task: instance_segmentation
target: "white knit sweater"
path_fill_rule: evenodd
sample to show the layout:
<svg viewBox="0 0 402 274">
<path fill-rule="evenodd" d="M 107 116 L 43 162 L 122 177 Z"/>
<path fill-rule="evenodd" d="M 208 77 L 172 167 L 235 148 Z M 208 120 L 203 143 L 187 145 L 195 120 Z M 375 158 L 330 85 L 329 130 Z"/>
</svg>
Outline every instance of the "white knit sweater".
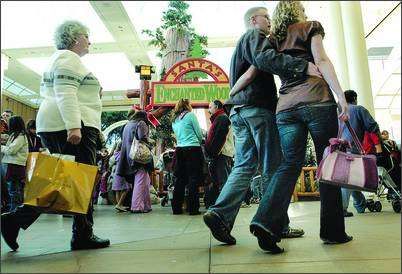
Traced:
<svg viewBox="0 0 402 274">
<path fill-rule="evenodd" d="M 75 53 L 69 50 L 57 50 L 52 56 L 49 66 L 43 74 L 41 83 L 40 94 L 44 99 L 39 108 L 36 124 L 37 128 L 37 132 L 51 132 L 75 128 L 81 128 L 81 120 L 86 126 L 96 128 L 100 130 L 101 116 L 101 110 L 102 106 L 99 94 L 100 89 L 100 85 L 96 77 L 93 76 L 83 64 L 79 56 Z"/>
<path fill-rule="evenodd" d="M 4 155 L 2 159 L 2 163 L 14 164 L 24 166 L 26 165 L 26 163 L 28 155 L 28 141 L 26 136 L 22 134 L 19 135 L 19 136 L 12 141 L 11 140 L 11 136 L 4 147 L 4 145 L 1 146 L 1 151 Z"/>
</svg>

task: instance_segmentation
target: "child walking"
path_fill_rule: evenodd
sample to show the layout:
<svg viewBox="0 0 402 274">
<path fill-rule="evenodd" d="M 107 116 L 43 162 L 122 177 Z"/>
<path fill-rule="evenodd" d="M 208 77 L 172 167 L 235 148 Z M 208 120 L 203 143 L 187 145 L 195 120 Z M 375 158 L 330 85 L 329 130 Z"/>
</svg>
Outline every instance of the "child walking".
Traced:
<svg viewBox="0 0 402 274">
<path fill-rule="evenodd" d="M 27 134 L 25 130 L 25 124 L 23 120 L 20 116 L 12 116 L 9 121 L 9 137 L 6 145 L 1 145 L 1 150 L 4 155 L 2 161 L 3 163 L 7 165 L 5 179 L 9 196 L 9 200 L 6 209 L 8 211 L 13 211 L 15 208 L 23 203 L 23 191 L 25 180 L 26 164 L 28 156 L 28 143 Z"/>
</svg>

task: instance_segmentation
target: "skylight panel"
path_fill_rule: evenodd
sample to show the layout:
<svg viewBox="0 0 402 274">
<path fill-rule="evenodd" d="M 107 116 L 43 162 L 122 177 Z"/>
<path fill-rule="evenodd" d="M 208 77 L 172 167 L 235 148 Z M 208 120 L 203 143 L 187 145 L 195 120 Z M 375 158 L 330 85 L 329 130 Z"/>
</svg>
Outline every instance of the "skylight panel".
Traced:
<svg viewBox="0 0 402 274">
<path fill-rule="evenodd" d="M 114 39 L 105 26 L 88 1 L 1 1 L 1 48 L 24 48 L 31 47 L 54 46 L 53 35 L 56 27 L 65 20 L 77 20 L 81 22 L 90 29 L 90 40 L 92 43 L 109 42 L 114 42 Z"/>
</svg>

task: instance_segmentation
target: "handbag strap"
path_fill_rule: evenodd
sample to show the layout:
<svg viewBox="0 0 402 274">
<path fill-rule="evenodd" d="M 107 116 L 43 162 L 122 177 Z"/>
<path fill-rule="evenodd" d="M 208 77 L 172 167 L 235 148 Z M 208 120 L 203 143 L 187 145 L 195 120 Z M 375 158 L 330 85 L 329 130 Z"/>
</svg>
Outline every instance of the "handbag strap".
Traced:
<svg viewBox="0 0 402 274">
<path fill-rule="evenodd" d="M 338 138 L 343 135 L 342 134 L 345 126 L 345 124 L 348 129 L 352 137 L 352 139 L 358 150 L 359 150 L 360 154 L 364 155 L 365 153 L 362 145 L 355 131 L 350 124 L 350 122 L 345 120 L 344 125 L 338 132 Z"/>
<path fill-rule="evenodd" d="M 338 134 L 338 139 L 341 139 L 345 125 L 348 129 L 352 137 L 354 143 L 359 151 L 361 155 L 365 154 L 363 147 L 357 135 L 354 130 L 350 124 L 349 120 L 348 120 L 344 122 L 344 126 L 342 128 L 339 123 Z M 337 108 L 339 114 L 342 110 L 341 107 L 338 103 Z"/>
</svg>

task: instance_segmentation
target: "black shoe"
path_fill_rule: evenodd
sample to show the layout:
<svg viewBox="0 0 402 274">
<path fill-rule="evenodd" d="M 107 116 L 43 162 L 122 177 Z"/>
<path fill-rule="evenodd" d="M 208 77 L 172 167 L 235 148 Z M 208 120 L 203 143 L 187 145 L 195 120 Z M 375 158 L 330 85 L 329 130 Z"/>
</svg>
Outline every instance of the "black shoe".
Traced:
<svg viewBox="0 0 402 274">
<path fill-rule="evenodd" d="M 324 243 L 325 244 L 341 244 L 346 243 L 354 239 L 352 238 L 354 237 L 346 235 L 345 238 L 343 238 L 339 240 L 333 240 L 322 238 L 321 239 Z"/>
<path fill-rule="evenodd" d="M 176 210 L 172 209 L 173 215 L 179 215 L 183 214 L 183 210 L 182 209 L 178 210 Z"/>
<path fill-rule="evenodd" d="M 229 245 L 235 245 L 236 243 L 236 239 L 232 236 L 230 234 L 229 230 L 219 216 L 211 211 L 207 211 L 203 216 L 204 223 L 208 226 L 211 231 L 211 232 L 215 239 L 221 242 L 225 243 Z"/>
<path fill-rule="evenodd" d="M 352 217 L 354 214 L 351 212 L 349 212 L 346 210 L 345 209 L 343 213 L 344 217 Z"/>
<path fill-rule="evenodd" d="M 71 250 L 94 249 L 103 248 L 110 246 L 110 241 L 107 239 L 102 239 L 94 235 L 93 235 L 86 239 L 75 238 L 73 237 L 71 241 Z"/>
<path fill-rule="evenodd" d="M 300 237 L 304 235 L 304 230 L 302 229 L 297 228 L 293 228 L 289 227 L 286 232 L 282 232 L 281 237 L 282 238 L 296 238 Z"/>
<path fill-rule="evenodd" d="M 265 251 L 269 252 L 273 254 L 278 254 L 284 252 L 283 248 L 278 247 L 275 240 L 270 234 L 260 227 L 255 225 L 250 225 L 250 231 L 258 240 L 259 247 Z"/>
<path fill-rule="evenodd" d="M 10 212 L 5 213 L 1 214 L 1 233 L 3 237 L 3 238 L 9 247 L 14 251 L 16 251 L 19 247 L 18 243 L 17 242 L 17 238 L 19 233 L 20 227 L 12 221 Z"/>
</svg>

